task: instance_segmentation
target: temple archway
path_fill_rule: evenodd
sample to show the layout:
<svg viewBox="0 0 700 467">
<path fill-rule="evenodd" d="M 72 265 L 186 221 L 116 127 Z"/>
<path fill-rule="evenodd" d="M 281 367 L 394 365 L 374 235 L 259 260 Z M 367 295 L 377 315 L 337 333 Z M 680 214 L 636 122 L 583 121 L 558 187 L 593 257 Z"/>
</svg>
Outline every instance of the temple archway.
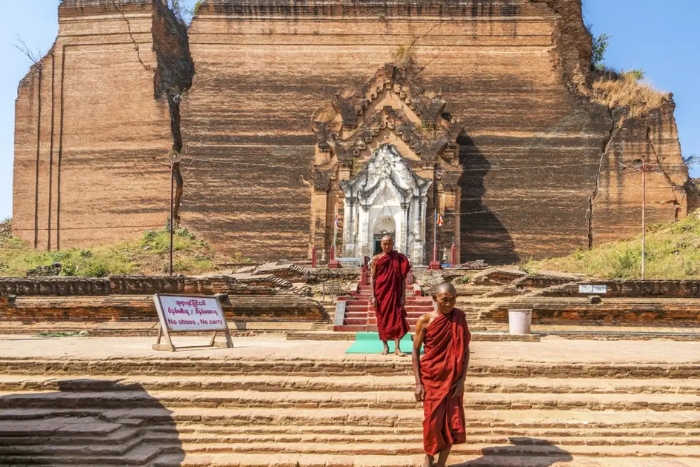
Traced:
<svg viewBox="0 0 700 467">
<path fill-rule="evenodd" d="M 375 150 L 367 163 L 358 174 L 348 180 L 339 182 L 344 195 L 344 216 L 343 243 L 346 257 L 362 257 L 374 254 L 377 238 L 389 233 L 394 237 L 395 249 L 409 256 L 415 264 L 424 264 L 425 229 L 426 209 L 429 191 L 432 181 L 416 175 L 393 144 L 382 144 Z"/>
</svg>

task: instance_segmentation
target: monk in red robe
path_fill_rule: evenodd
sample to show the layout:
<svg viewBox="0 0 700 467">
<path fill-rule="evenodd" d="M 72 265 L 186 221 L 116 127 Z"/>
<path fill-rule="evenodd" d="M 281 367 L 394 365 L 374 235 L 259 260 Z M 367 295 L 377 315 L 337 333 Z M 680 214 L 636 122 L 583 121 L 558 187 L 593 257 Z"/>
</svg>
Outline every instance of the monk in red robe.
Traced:
<svg viewBox="0 0 700 467">
<path fill-rule="evenodd" d="M 409 332 L 409 328 L 404 307 L 405 301 L 406 277 L 410 269 L 410 263 L 406 256 L 393 250 L 393 238 L 386 234 L 381 241 L 382 252 L 373 258 L 371 267 L 370 284 L 371 294 L 370 303 L 376 307 L 376 313 L 379 336 L 383 343 L 384 347 L 382 354 L 389 354 L 388 340 L 395 340 L 395 355 L 406 356 L 399 348 L 400 339 Z"/>
<path fill-rule="evenodd" d="M 469 349 L 470 335 L 464 312 L 454 307 L 456 302 L 456 291 L 452 284 L 444 283 L 437 286 L 433 299 L 437 304 L 437 310 L 418 318 L 412 354 L 416 385 L 415 399 L 424 403 L 423 437 L 426 456 L 423 467 L 432 467 L 435 457 L 438 456 L 437 467 L 444 467 L 453 445 L 466 442 L 465 418 L 463 404 L 464 386 L 469 360 Z M 424 344 L 425 355 L 420 359 L 420 348 Z"/>
</svg>

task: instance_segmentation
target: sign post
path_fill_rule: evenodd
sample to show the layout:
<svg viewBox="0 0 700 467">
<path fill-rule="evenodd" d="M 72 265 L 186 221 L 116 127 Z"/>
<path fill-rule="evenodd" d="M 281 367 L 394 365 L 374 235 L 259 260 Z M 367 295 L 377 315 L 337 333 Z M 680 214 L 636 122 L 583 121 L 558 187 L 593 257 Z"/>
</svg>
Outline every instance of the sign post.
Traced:
<svg viewBox="0 0 700 467">
<path fill-rule="evenodd" d="M 176 164 L 180 164 L 181 156 L 177 151 L 171 150 L 168 154 L 168 158 L 170 162 L 171 179 L 170 182 L 170 206 L 169 229 L 169 275 L 173 276 L 173 245 L 174 219 L 174 190 L 175 170 Z"/>
<path fill-rule="evenodd" d="M 228 348 L 233 348 L 233 344 L 229 329 L 222 308 L 216 296 L 187 296 L 163 294 L 155 294 L 154 299 L 160 323 L 159 332 L 156 344 L 151 347 L 155 350 L 164 351 L 176 351 L 171 339 L 171 333 L 200 332 L 212 331 L 213 333 L 208 345 L 180 347 L 179 348 L 213 347 Z M 226 342 L 214 342 L 218 332 L 223 332 Z M 164 336 L 166 343 L 160 343 Z"/>
</svg>

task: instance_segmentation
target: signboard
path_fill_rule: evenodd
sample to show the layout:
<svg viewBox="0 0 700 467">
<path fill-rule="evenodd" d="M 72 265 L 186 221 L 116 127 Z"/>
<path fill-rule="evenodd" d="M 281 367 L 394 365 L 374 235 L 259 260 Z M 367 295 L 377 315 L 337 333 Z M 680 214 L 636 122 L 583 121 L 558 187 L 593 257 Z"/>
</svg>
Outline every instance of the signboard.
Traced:
<svg viewBox="0 0 700 467">
<path fill-rule="evenodd" d="M 214 296 L 191 296 L 160 294 L 155 294 L 154 299 L 160 323 L 160 328 L 157 343 L 152 346 L 156 350 L 164 350 L 175 351 L 175 347 L 171 342 L 170 333 L 199 332 L 214 332 L 208 347 L 221 347 L 232 348 L 233 345 L 228 327 L 219 300 Z M 215 339 L 217 332 L 223 332 L 226 338 L 226 343 L 216 343 Z M 161 345 L 161 339 L 164 335 L 166 343 Z"/>
<path fill-rule="evenodd" d="M 579 293 L 584 294 L 603 294 L 607 293 L 607 285 L 579 285 Z"/>
</svg>

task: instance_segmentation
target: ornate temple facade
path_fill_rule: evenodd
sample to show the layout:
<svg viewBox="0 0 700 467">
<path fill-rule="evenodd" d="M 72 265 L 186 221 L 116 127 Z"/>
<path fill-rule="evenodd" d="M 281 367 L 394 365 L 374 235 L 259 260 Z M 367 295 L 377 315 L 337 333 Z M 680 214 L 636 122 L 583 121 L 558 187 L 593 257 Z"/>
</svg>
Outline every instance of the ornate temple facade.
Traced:
<svg viewBox="0 0 700 467">
<path fill-rule="evenodd" d="M 425 260 L 424 254 L 426 222 L 429 217 L 427 210 L 428 194 L 433 182 L 429 179 L 418 176 L 394 146 L 388 143 L 384 143 L 374 151 L 372 156 L 360 172 L 349 180 L 339 181 L 344 195 L 342 199 L 344 205 L 343 250 L 348 257 L 359 257 L 368 256 L 379 252 L 379 242 L 384 235 L 390 235 L 394 238 L 396 250 L 407 254 L 417 264 L 423 264 Z"/>
<path fill-rule="evenodd" d="M 390 234 L 394 237 L 396 248 L 410 257 L 416 264 L 424 264 L 426 257 L 426 232 L 431 234 L 436 211 L 451 221 L 448 234 L 454 243 L 459 244 L 459 187 L 457 183 L 464 169 L 459 162 L 457 140 L 464 128 L 444 111 L 447 102 L 441 96 L 426 97 L 424 90 L 409 81 L 401 70 L 392 64 L 386 64 L 360 90 L 343 97 L 336 95 L 328 108 L 320 109 L 316 116 L 326 118 L 315 121 L 317 140 L 315 162 L 314 205 L 328 206 L 319 221 L 327 226 L 322 233 L 325 244 L 336 233 L 334 222 L 323 222 L 330 216 L 342 222 L 342 239 L 338 251 L 349 257 L 371 256 L 380 250 L 378 244 L 383 235 Z"/>
</svg>

